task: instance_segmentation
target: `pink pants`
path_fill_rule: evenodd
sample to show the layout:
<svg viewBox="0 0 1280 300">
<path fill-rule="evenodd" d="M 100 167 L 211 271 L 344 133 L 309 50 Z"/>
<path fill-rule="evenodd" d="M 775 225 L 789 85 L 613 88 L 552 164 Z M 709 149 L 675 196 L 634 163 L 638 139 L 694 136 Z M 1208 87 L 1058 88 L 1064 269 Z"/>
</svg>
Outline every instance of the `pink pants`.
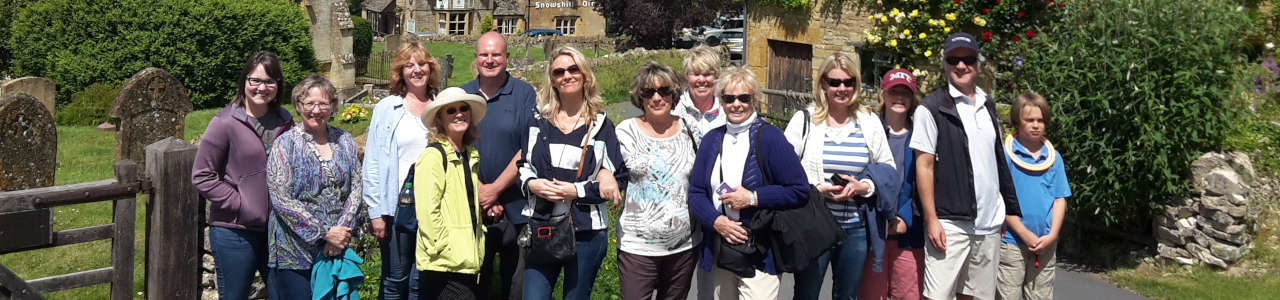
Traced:
<svg viewBox="0 0 1280 300">
<path fill-rule="evenodd" d="M 902 299 L 917 300 L 921 299 L 921 279 L 923 268 L 923 249 L 904 249 L 898 248 L 898 241 L 892 237 L 886 241 L 884 261 L 881 272 L 873 272 L 873 257 L 869 255 L 868 261 L 865 265 L 862 281 L 859 288 L 859 299 Z"/>
</svg>

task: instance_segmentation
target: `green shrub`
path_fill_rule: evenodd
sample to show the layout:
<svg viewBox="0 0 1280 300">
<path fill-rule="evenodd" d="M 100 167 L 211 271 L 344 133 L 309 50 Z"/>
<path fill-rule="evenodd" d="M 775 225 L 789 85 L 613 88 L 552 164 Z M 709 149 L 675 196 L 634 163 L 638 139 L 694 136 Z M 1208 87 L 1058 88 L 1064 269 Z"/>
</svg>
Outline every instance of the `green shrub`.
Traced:
<svg viewBox="0 0 1280 300">
<path fill-rule="evenodd" d="M 483 21 L 481 25 L 480 33 L 486 33 L 493 30 L 493 25 L 494 21 L 491 14 L 486 14 L 483 19 Z"/>
<path fill-rule="evenodd" d="M 371 22 L 364 18 L 357 16 L 352 16 L 353 26 L 353 43 L 352 47 L 354 56 L 359 57 L 369 57 L 372 51 L 373 39 L 372 27 Z"/>
<path fill-rule="evenodd" d="M 260 50 L 272 51 L 279 55 L 287 82 L 296 82 L 316 68 L 308 25 L 299 6 L 290 1 L 278 0 L 266 1 L 206 0 L 191 1 L 169 0 L 131 0 L 109 1 L 75 0 L 32 1 L 18 11 L 13 21 L 11 45 L 23 45 L 14 49 L 13 72 L 15 76 L 37 76 L 49 78 L 58 83 L 58 99 L 70 99 L 71 94 L 97 82 L 120 82 L 147 67 L 157 67 L 167 71 L 183 83 L 197 109 L 223 106 L 229 101 L 237 84 L 236 80 L 247 57 Z M 288 91 L 288 86 L 282 86 L 280 91 Z"/>
<path fill-rule="evenodd" d="M 1167 200 L 1185 196 L 1190 176 L 1190 163 L 1205 151 L 1220 150 L 1227 135 L 1237 123 L 1235 119 L 1243 109 L 1238 96 L 1241 92 L 1239 65 L 1245 63 L 1241 35 L 1247 22 L 1243 13 L 1237 12 L 1233 1 L 1079 0 L 1071 3 L 1088 9 L 1067 14 L 1062 22 L 1051 24 L 1052 37 L 1032 39 L 1016 44 L 1025 59 L 1022 74 L 1016 80 L 1019 87 L 1038 91 L 1051 102 L 1054 119 L 1048 134 L 1065 157 L 1074 196 L 1069 209 L 1077 222 L 1141 230 L 1149 227 L 1151 214 Z"/>
<path fill-rule="evenodd" d="M 78 125 L 95 126 L 109 120 L 109 114 L 111 106 L 119 91 L 119 85 L 99 83 L 95 83 L 84 90 L 73 94 L 71 102 L 64 106 L 59 108 L 55 116 L 56 125 Z"/>
</svg>

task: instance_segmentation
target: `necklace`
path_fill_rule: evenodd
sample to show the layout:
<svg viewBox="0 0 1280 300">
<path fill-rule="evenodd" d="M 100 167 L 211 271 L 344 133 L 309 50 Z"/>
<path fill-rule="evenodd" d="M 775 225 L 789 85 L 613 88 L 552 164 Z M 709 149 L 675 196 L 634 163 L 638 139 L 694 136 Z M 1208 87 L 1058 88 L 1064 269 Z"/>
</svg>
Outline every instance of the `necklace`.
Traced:
<svg viewBox="0 0 1280 300">
<path fill-rule="evenodd" d="M 1046 138 L 1044 140 L 1044 144 L 1040 151 L 1046 154 L 1046 158 L 1044 161 L 1037 163 L 1028 163 L 1016 157 L 1013 149 L 1014 137 L 1010 134 L 1005 137 L 1003 145 L 1009 160 L 1015 164 L 1018 168 L 1034 172 L 1039 172 L 1047 170 L 1056 162 L 1056 152 L 1053 147 L 1051 142 Z"/>
</svg>

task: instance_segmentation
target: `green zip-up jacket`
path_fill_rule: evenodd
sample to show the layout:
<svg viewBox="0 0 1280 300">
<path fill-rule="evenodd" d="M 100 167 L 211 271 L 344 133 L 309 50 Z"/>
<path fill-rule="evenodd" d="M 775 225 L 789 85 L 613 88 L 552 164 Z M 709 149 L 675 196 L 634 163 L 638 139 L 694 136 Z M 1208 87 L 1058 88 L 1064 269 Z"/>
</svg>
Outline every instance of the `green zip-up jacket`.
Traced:
<svg viewBox="0 0 1280 300">
<path fill-rule="evenodd" d="M 441 151 L 432 146 L 422 152 L 415 167 L 414 182 L 415 208 L 418 220 L 418 234 L 416 250 L 416 266 L 418 270 L 472 274 L 477 274 L 483 262 L 485 227 L 482 223 L 481 209 L 479 205 L 478 152 L 471 146 L 466 147 L 465 157 L 458 155 L 446 139 L 438 139 Z M 447 157 L 446 164 L 441 162 Z"/>
</svg>

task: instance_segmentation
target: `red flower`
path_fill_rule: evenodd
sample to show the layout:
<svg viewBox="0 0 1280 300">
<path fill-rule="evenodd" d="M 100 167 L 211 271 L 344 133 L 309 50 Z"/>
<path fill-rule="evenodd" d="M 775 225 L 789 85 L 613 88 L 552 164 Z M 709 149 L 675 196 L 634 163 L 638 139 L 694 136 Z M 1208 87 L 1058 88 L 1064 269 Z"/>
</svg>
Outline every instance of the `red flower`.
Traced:
<svg viewBox="0 0 1280 300">
<path fill-rule="evenodd" d="M 999 5 L 1001 4 L 1001 0 L 996 0 L 996 4 Z"/>
<path fill-rule="evenodd" d="M 1025 35 L 1029 38 L 1030 38 L 1034 37 L 1035 33 L 1033 30 L 1027 30 L 1025 33 Z"/>
<path fill-rule="evenodd" d="M 988 31 L 987 31 L 982 34 L 982 39 L 986 42 L 991 42 L 992 40 L 992 32 Z"/>
<path fill-rule="evenodd" d="M 1025 12 L 1021 11 L 1019 11 L 1018 13 L 1017 11 L 1017 15 L 1020 19 L 1021 18 L 1026 16 Z"/>
<path fill-rule="evenodd" d="M 1051 6 L 1054 5 L 1054 1 L 1050 0 L 1051 1 L 1046 1 L 1047 6 Z"/>
<path fill-rule="evenodd" d="M 1012 83 L 1011 86 L 1011 88 L 1015 88 L 1015 90 L 1017 86 L 1016 83 Z"/>
<path fill-rule="evenodd" d="M 1016 36 L 1013 36 L 1012 41 L 1014 42 L 1018 42 L 1020 41 L 1020 37 Z"/>
<path fill-rule="evenodd" d="M 955 5 L 956 4 L 960 4 L 961 2 L 961 0 L 954 0 Z"/>
<path fill-rule="evenodd" d="M 989 9 L 987 8 L 983 8 L 982 10 L 982 14 L 985 15 L 989 13 Z"/>
<path fill-rule="evenodd" d="M 1065 1 L 1059 1 L 1057 4 L 1058 7 L 1064 7 L 1065 3 Z"/>
</svg>

